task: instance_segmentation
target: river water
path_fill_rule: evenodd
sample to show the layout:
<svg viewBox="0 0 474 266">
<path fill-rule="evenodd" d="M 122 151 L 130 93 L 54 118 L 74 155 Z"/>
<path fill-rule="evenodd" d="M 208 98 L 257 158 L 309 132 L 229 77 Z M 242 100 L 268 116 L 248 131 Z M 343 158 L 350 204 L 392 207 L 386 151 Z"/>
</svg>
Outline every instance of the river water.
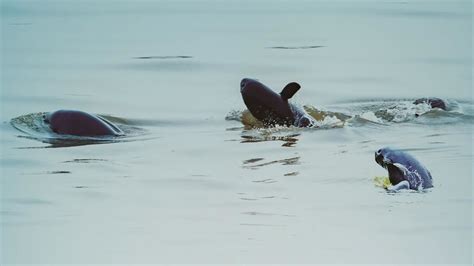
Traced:
<svg viewBox="0 0 474 266">
<path fill-rule="evenodd" d="M 472 264 L 473 153 L 472 40 L 472 5 L 470 1 L 176 1 L 23 1 L 5 0 L 1 2 L 1 204 L 1 264 L 95 264 L 180 263 L 419 263 Z M 278 92 L 288 83 L 295 80 L 303 87 L 291 101 L 299 105 L 344 114 L 345 119 L 329 115 L 314 128 L 248 128 L 240 121 L 245 108 L 239 90 L 240 80 L 245 77 L 256 78 Z M 420 160 L 433 174 L 434 189 L 389 193 L 375 184 L 374 177 L 387 176 L 387 171 L 375 163 L 374 152 L 385 145 L 404 149 Z M 105 116 L 127 132 L 123 138 L 101 140 L 61 139 L 43 126 L 42 113 L 62 109 L 76 109 Z M 448 111 L 412 104 L 417 97 L 439 97 L 448 102 Z"/>
</svg>

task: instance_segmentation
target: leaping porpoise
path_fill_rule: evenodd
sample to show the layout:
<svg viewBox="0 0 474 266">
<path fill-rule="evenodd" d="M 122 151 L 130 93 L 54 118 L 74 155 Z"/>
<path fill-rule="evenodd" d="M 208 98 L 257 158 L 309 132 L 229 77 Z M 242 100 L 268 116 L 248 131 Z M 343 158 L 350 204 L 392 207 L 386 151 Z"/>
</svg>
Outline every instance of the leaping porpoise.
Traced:
<svg viewBox="0 0 474 266">
<path fill-rule="evenodd" d="M 119 136 L 124 134 L 122 130 L 112 123 L 101 116 L 95 115 L 80 111 L 70 110 L 59 110 L 54 112 L 48 113 L 44 116 L 44 122 L 49 125 L 50 129 L 57 134 L 63 134 L 79 136 L 88 136 L 92 137 L 97 136 Z"/>
<path fill-rule="evenodd" d="M 282 125 L 286 126 L 309 127 L 314 125 L 314 120 L 302 109 L 288 102 L 288 101 L 301 87 L 298 83 L 294 82 L 288 83 L 279 94 L 276 93 L 266 86 L 255 79 L 243 78 L 240 84 L 240 90 L 245 104 L 252 115 L 259 120 L 266 126 Z"/>
<path fill-rule="evenodd" d="M 390 191 L 396 191 L 403 189 L 421 190 L 433 187 L 432 178 L 431 174 L 419 161 L 409 154 L 403 151 L 389 148 L 388 146 L 375 152 L 375 160 L 379 165 L 388 170 L 391 187 L 387 188 Z"/>
</svg>

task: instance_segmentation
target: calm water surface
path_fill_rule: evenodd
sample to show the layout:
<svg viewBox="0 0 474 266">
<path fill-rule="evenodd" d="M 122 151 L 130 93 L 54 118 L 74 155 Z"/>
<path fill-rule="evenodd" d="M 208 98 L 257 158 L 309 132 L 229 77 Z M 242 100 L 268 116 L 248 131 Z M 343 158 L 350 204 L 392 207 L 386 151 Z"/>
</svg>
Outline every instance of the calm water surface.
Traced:
<svg viewBox="0 0 474 266">
<path fill-rule="evenodd" d="M 472 207 L 473 127 L 474 115 L 472 93 L 472 5 L 470 1 L 334 1 L 106 1 L 5 1 L 1 2 L 1 178 L 1 264 L 32 263 L 113 263 L 420 263 L 472 264 Z M 326 120 L 319 128 L 245 129 L 238 117 L 244 106 L 238 87 L 243 77 L 256 78 L 278 91 L 288 82 L 297 81 L 303 86 L 293 100 L 298 104 L 346 114 L 354 118 L 337 126 Z M 128 138 L 104 143 L 59 142 L 31 123 L 18 125 L 16 118 L 35 120 L 35 114 L 59 109 L 76 109 L 109 116 L 128 131 Z M 429 191 L 389 194 L 373 183 L 374 176 L 387 176 L 386 171 L 374 162 L 374 151 L 385 145 L 403 148 L 419 159 L 433 174 L 435 187 Z M 446 112 L 413 106 L 411 100 L 429 95 L 448 100 L 451 109 Z"/>
</svg>

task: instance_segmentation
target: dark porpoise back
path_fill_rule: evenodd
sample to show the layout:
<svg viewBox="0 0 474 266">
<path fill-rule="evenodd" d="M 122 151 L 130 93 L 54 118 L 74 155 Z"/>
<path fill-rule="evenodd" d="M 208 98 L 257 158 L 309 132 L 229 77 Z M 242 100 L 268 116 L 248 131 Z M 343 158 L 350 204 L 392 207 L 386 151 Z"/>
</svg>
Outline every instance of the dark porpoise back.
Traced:
<svg viewBox="0 0 474 266">
<path fill-rule="evenodd" d="M 303 114 L 296 116 L 294 112 L 300 110 L 294 107 L 289 104 L 288 100 L 300 89 L 300 85 L 296 82 L 292 82 L 286 85 L 279 95 L 258 81 L 253 79 L 243 78 L 240 85 L 241 92 L 244 102 L 253 116 L 262 122 L 265 126 L 280 125 L 285 125 L 287 126 L 294 125 L 296 117 L 303 117 Z M 310 123 L 306 117 L 301 122 L 302 126 L 308 126 Z"/>
<path fill-rule="evenodd" d="M 380 165 L 388 170 L 390 181 L 392 185 L 396 185 L 406 180 L 409 184 L 409 188 L 412 189 L 417 190 L 421 188 L 424 189 L 433 187 L 432 177 L 429 171 L 415 158 L 411 155 L 403 151 L 386 147 L 378 150 L 375 154 L 375 161 Z"/>
<path fill-rule="evenodd" d="M 419 104 L 424 103 L 428 104 L 433 108 L 439 108 L 443 110 L 447 110 L 447 108 L 446 104 L 443 100 L 439 98 L 432 97 L 430 98 L 421 98 L 414 101 L 413 104 Z"/>
<path fill-rule="evenodd" d="M 63 134 L 79 136 L 116 136 L 123 135 L 123 132 L 116 126 L 102 117 L 80 111 L 68 110 L 61 110 L 46 114 L 45 121 L 48 124 L 52 131 L 58 134 Z"/>
</svg>

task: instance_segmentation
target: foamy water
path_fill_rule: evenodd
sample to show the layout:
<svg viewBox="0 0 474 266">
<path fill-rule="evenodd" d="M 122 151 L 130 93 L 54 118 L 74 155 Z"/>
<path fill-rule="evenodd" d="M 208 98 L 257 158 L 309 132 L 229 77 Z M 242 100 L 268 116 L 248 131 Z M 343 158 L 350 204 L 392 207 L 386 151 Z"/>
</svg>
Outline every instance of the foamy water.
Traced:
<svg viewBox="0 0 474 266">
<path fill-rule="evenodd" d="M 472 4 L 468 2 L 379 1 L 375 2 L 271 1 L 155 1 L 6 1 L 2 1 L 1 140 L 1 265 L 20 264 L 255 263 L 417 263 L 472 264 L 472 164 L 473 118 L 471 43 Z M 241 78 L 256 78 L 278 92 L 289 82 L 296 81 L 303 87 L 291 100 L 305 110 L 318 121 L 313 128 L 276 127 L 262 128 L 247 114 L 238 88 Z M 375 163 L 374 152 L 384 146 L 398 147 L 414 155 L 433 175 L 434 188 L 424 192 L 387 193 L 373 178 L 387 176 L 387 171 Z M 126 132 L 121 138 L 87 139 L 55 135 L 42 121 L 42 113 L 62 109 L 76 109 L 102 115 Z M 440 97 L 448 102 L 448 111 L 412 104 L 418 97 Z"/>
</svg>

